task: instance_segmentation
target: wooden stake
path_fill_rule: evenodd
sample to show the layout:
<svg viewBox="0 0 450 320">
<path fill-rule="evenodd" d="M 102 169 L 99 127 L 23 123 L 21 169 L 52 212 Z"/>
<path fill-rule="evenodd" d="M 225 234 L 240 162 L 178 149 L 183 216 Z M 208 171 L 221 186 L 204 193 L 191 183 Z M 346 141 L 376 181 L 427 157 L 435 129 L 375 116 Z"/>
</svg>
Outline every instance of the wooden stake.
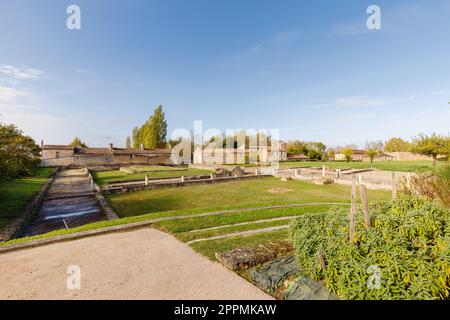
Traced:
<svg viewBox="0 0 450 320">
<path fill-rule="evenodd" d="M 326 266 L 322 251 L 320 251 L 319 250 L 318 255 L 319 262 L 323 271 L 326 271 Z"/>
<path fill-rule="evenodd" d="M 392 172 L 392 198 L 394 201 L 397 197 L 396 181 L 395 172 Z"/>
<path fill-rule="evenodd" d="M 353 244 L 354 240 L 356 231 L 355 227 L 356 211 L 356 182 L 355 175 L 352 175 L 352 182 L 351 197 L 351 201 L 350 220 L 350 240 Z"/>
<path fill-rule="evenodd" d="M 366 190 L 366 186 L 364 184 L 360 184 L 359 189 L 360 187 L 360 192 L 361 200 L 363 208 L 365 223 L 366 228 L 370 228 L 371 224 L 370 219 L 368 204 L 367 194 Z"/>
</svg>

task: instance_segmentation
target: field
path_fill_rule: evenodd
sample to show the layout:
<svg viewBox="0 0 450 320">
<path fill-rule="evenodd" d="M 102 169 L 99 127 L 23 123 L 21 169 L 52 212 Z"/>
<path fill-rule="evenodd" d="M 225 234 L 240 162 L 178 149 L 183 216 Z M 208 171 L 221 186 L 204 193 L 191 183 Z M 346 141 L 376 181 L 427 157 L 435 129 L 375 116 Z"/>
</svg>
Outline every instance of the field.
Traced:
<svg viewBox="0 0 450 320">
<path fill-rule="evenodd" d="M 288 238 L 287 226 L 294 217 L 307 213 L 326 212 L 332 207 L 341 207 L 348 208 L 350 193 L 350 187 L 339 185 L 315 185 L 300 181 L 288 181 L 284 182 L 274 178 L 263 178 L 256 180 L 245 180 L 209 185 L 199 185 L 176 188 L 149 190 L 108 196 L 109 201 L 122 218 L 110 221 L 103 221 L 67 230 L 60 230 L 44 235 L 14 240 L 0 245 L 18 243 L 65 234 L 156 219 L 165 219 L 152 223 L 155 227 L 170 233 L 210 259 L 214 259 L 215 252 L 225 251 L 242 246 L 251 246 L 269 241 Z M 390 198 L 390 192 L 377 190 L 369 190 L 369 200 L 385 200 Z M 254 234 L 238 234 L 243 232 L 254 232 Z M 275 209 L 268 206 L 278 205 Z"/>
<path fill-rule="evenodd" d="M 53 169 L 49 168 L 38 168 L 33 177 L 26 177 L 18 179 L 14 179 L 0 184 L 0 229 L 2 228 L 13 219 L 17 217 L 23 213 L 23 211 L 27 204 L 40 189 L 46 181 Z"/>
<path fill-rule="evenodd" d="M 195 169 L 181 168 L 176 168 L 164 166 L 147 166 L 143 167 L 134 167 L 143 172 L 131 173 L 127 173 L 119 170 L 111 171 L 95 172 L 93 175 L 96 182 L 98 184 L 101 186 L 107 183 L 112 182 L 127 180 L 137 181 L 144 180 L 146 175 L 151 179 L 172 178 L 184 176 L 188 176 L 208 174 L 212 172 L 208 170 Z"/>
<path fill-rule="evenodd" d="M 328 162 L 316 161 L 318 162 L 310 161 L 306 162 L 302 161 L 286 161 L 284 162 L 280 162 L 280 168 L 285 169 L 295 167 L 309 166 L 312 167 L 321 167 L 324 165 L 331 168 L 336 169 L 342 169 L 349 168 L 362 169 L 371 168 L 388 171 L 409 172 L 427 172 L 433 170 L 432 161 L 377 161 L 372 163 L 368 162 Z M 441 167 L 449 163 L 446 161 L 438 161 L 437 164 L 438 167 Z"/>
<path fill-rule="evenodd" d="M 350 202 L 350 187 L 336 184 L 332 185 L 317 185 L 299 181 L 281 181 L 275 178 L 261 178 L 257 180 L 245 180 L 205 185 L 199 185 L 177 188 L 167 188 L 134 192 L 107 196 L 110 203 L 120 216 L 124 217 L 156 212 L 191 209 L 200 209 L 212 211 L 220 209 L 234 208 L 257 207 L 270 205 L 313 202 Z M 390 193 L 382 190 L 368 190 L 368 196 L 370 200 L 383 200 L 388 198 Z"/>
<path fill-rule="evenodd" d="M 225 251 L 241 246 L 250 246 L 273 240 L 288 239 L 287 227 L 292 219 L 296 216 L 308 213 L 326 212 L 333 207 L 348 207 L 350 192 L 350 188 L 342 185 L 317 185 L 299 181 L 281 181 L 275 178 L 262 178 L 257 180 L 238 181 L 208 185 L 201 185 L 178 188 L 171 188 L 142 191 L 118 195 L 108 196 L 109 201 L 119 215 L 128 219 L 146 212 L 148 217 L 159 218 L 177 217 L 179 218 L 155 222 L 156 227 L 172 234 L 180 240 L 189 244 L 195 250 L 211 259 L 215 259 L 215 252 Z M 390 192 L 379 190 L 368 190 L 368 196 L 371 201 L 389 199 Z M 291 207 L 292 203 L 299 206 Z M 274 205 L 281 207 L 269 208 Z"/>
</svg>

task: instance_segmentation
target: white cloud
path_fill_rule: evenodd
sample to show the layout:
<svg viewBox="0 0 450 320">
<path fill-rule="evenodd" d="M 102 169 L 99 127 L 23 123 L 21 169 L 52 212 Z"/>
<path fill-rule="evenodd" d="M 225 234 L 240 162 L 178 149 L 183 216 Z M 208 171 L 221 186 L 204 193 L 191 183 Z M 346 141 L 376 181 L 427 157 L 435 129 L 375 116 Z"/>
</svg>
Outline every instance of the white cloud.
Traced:
<svg viewBox="0 0 450 320">
<path fill-rule="evenodd" d="M 6 75 L 8 77 L 17 80 L 35 80 L 39 79 L 43 77 L 45 73 L 41 70 L 33 68 L 26 68 L 28 67 L 21 68 L 9 65 L 0 65 L 0 74 Z"/>
<path fill-rule="evenodd" d="M 368 33 L 368 29 L 364 23 L 355 23 L 353 24 L 340 24 L 333 27 L 331 31 L 332 35 L 341 36 L 346 36 L 359 35 Z"/>
<path fill-rule="evenodd" d="M 450 94 L 450 91 L 448 90 L 437 90 L 439 91 L 432 92 L 433 97 L 434 96 L 438 96 L 441 95 Z"/>
<path fill-rule="evenodd" d="M 16 103 L 18 99 L 26 97 L 31 97 L 32 93 L 28 91 L 6 86 L 0 86 L 0 106 L 5 105 L 12 103 L 12 104 Z"/>
<path fill-rule="evenodd" d="M 47 132 L 53 132 L 58 126 L 61 130 L 65 124 L 67 119 L 60 117 L 49 112 L 44 99 L 37 93 L 31 89 L 24 86 L 24 82 L 28 81 L 41 79 L 45 73 L 40 70 L 32 68 L 19 68 L 8 65 L 0 65 L 0 75 L 5 76 L 0 85 L 0 122 L 5 123 L 11 123 L 16 125 L 27 134 L 37 138 L 47 135 L 52 135 Z"/>
<path fill-rule="evenodd" d="M 347 97 L 337 98 L 335 102 L 336 102 L 336 106 L 340 108 L 360 108 L 364 107 L 381 106 L 387 103 L 386 102 L 385 100 L 380 98 L 372 98 L 365 96 L 350 96 L 352 97 Z"/>
</svg>

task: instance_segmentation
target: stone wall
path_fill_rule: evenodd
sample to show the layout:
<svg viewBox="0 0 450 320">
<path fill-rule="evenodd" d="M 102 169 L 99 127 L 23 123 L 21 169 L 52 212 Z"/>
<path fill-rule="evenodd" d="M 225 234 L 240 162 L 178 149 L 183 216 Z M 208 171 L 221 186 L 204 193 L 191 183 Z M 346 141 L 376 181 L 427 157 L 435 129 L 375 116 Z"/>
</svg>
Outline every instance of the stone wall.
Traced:
<svg viewBox="0 0 450 320">
<path fill-rule="evenodd" d="M 427 156 L 418 154 L 414 154 L 410 152 L 392 152 L 387 154 L 394 157 L 394 160 L 403 161 L 423 161 L 425 160 L 432 161 L 432 158 Z"/>
<path fill-rule="evenodd" d="M 149 165 L 164 164 L 168 165 L 172 164 L 170 157 L 170 155 L 161 154 L 147 156 L 141 155 L 114 155 L 111 153 L 107 153 L 103 154 L 87 154 L 79 155 L 75 154 L 70 156 L 57 158 L 51 158 L 42 160 L 40 165 L 43 167 L 82 167 L 105 166 L 136 165 Z"/>
</svg>

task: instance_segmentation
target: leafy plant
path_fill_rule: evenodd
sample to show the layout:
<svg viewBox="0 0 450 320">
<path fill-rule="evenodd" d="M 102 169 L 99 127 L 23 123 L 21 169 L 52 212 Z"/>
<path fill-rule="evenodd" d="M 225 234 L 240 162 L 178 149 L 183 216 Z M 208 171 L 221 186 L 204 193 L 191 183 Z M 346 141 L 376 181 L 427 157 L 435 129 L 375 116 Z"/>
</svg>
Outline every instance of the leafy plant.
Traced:
<svg viewBox="0 0 450 320">
<path fill-rule="evenodd" d="M 354 243 L 349 241 L 349 225 L 348 210 L 335 210 L 327 213 L 299 216 L 291 225 L 291 234 L 298 262 L 313 278 L 323 281 L 330 290 L 342 299 L 450 299 L 450 218 L 449 211 L 442 208 L 435 202 L 421 198 L 404 196 L 392 203 L 378 204 L 371 208 L 372 227 L 367 230 L 364 226 L 363 215 L 359 211 L 356 222 L 357 231 Z M 368 286 L 374 268 L 380 268 L 380 281 L 378 289 Z M 324 267 L 319 256 L 324 260 Z"/>
</svg>

